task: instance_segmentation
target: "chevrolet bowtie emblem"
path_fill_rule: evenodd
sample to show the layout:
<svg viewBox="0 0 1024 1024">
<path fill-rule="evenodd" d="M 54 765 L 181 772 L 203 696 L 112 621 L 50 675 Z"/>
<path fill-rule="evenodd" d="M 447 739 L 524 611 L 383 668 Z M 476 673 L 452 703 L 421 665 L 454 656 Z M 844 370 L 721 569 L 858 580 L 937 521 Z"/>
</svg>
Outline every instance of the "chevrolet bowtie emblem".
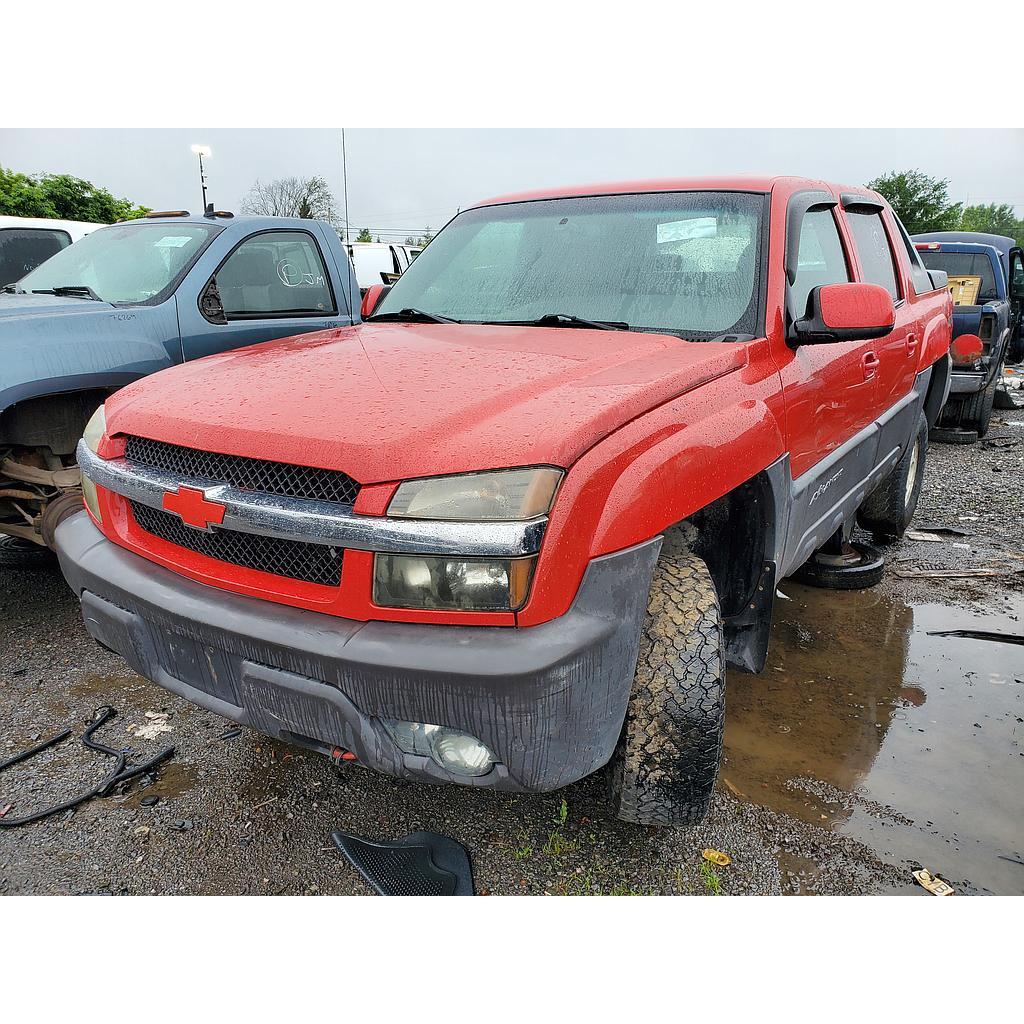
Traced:
<svg viewBox="0 0 1024 1024">
<path fill-rule="evenodd" d="M 207 500 L 202 490 L 181 486 L 175 492 L 168 492 L 164 494 L 162 505 L 164 509 L 179 516 L 183 523 L 194 528 L 209 531 L 211 525 L 223 523 L 226 507 L 220 503 Z"/>
</svg>

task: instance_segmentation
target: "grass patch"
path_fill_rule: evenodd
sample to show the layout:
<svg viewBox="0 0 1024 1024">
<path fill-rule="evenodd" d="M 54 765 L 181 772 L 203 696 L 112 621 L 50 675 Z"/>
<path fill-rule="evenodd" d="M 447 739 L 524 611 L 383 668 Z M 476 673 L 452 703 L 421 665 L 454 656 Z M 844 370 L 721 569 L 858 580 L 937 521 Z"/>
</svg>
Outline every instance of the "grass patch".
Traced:
<svg viewBox="0 0 1024 1024">
<path fill-rule="evenodd" d="M 722 895 L 722 891 L 719 876 L 709 862 L 702 860 L 701 865 L 701 873 L 705 887 L 709 894 L 716 896 Z"/>
</svg>

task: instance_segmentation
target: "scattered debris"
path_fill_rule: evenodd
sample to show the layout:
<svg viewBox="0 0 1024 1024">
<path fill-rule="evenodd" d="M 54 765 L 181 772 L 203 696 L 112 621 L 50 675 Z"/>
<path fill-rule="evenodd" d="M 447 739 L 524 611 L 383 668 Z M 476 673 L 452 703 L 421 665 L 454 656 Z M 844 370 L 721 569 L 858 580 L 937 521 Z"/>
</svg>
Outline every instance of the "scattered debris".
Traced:
<svg viewBox="0 0 1024 1024">
<path fill-rule="evenodd" d="M 91 789 L 54 806 L 14 819 L 0 818 L 0 827 L 9 828 L 29 824 L 61 812 L 70 812 L 76 807 L 94 797 L 109 795 L 116 786 L 151 770 L 174 753 L 174 746 L 167 747 L 143 763 L 127 767 L 125 751 L 112 749 L 95 740 L 94 735 L 99 728 L 117 716 L 117 710 L 110 706 L 102 706 L 94 711 L 92 721 L 81 738 L 85 746 L 115 759 L 115 767 L 107 776 Z M 66 740 L 71 734 L 71 729 L 65 729 L 54 736 L 0 763 L 0 772 L 14 765 L 28 760 L 38 754 Z"/>
<path fill-rule="evenodd" d="M 928 631 L 927 635 L 931 636 L 964 638 L 1013 644 L 1024 645 L 1024 635 L 1009 634 L 991 631 L 968 629 L 953 629 L 947 630 Z"/>
<path fill-rule="evenodd" d="M 475 895 L 469 854 L 463 845 L 450 838 L 429 832 L 416 832 L 396 841 L 374 841 L 336 831 L 332 835 L 332 840 L 369 885 L 381 895 L 421 895 L 444 896 Z"/>
<path fill-rule="evenodd" d="M 145 715 L 149 722 L 142 725 L 131 724 L 127 727 L 127 731 L 138 738 L 148 740 L 155 740 L 163 733 L 174 731 L 169 723 L 167 712 L 160 712 L 146 711 Z"/>
<path fill-rule="evenodd" d="M 931 532 L 923 530 L 912 530 L 908 529 L 904 534 L 905 538 L 910 540 L 923 542 L 942 543 L 946 543 L 946 538 L 935 532 Z"/>
<path fill-rule="evenodd" d="M 895 575 L 901 578 L 917 578 L 921 579 L 944 578 L 954 579 L 961 578 L 992 577 L 1003 577 L 1013 575 L 1024 571 L 1024 569 L 1000 568 L 923 569 L 903 568 L 896 567 L 893 571 Z"/>
<path fill-rule="evenodd" d="M 923 522 L 919 524 L 919 529 L 924 532 L 945 537 L 967 537 L 971 535 L 969 531 L 961 528 L 928 522 Z M 976 516 L 968 517 L 959 517 L 965 519 L 969 518 L 976 519 Z"/>
<path fill-rule="evenodd" d="M 731 864 L 731 857 L 725 853 L 711 848 L 703 849 L 702 857 L 707 861 L 720 867 L 724 867 Z"/>
<path fill-rule="evenodd" d="M 237 737 L 241 735 L 242 731 L 240 728 L 228 728 L 214 739 L 217 741 L 226 741 Z"/>
<path fill-rule="evenodd" d="M 160 797 L 155 795 L 145 796 L 141 801 L 141 806 L 148 807 L 156 806 L 160 801 Z"/>
<path fill-rule="evenodd" d="M 941 896 L 949 896 L 954 894 L 954 888 L 937 876 L 932 874 L 926 869 L 923 868 L 912 872 L 916 880 L 929 892 L 934 895 Z"/>
</svg>

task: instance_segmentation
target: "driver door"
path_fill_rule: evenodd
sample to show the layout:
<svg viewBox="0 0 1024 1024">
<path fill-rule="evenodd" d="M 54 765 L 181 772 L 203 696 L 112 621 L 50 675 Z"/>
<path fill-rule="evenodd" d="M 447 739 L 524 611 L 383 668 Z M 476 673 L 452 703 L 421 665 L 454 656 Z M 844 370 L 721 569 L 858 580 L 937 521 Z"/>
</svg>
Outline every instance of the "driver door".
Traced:
<svg viewBox="0 0 1024 1024">
<path fill-rule="evenodd" d="M 352 318 L 345 312 L 339 313 L 339 299 L 328 271 L 322 247 L 313 230 L 302 228 L 260 230 L 247 236 L 233 248 L 202 287 L 195 304 L 179 294 L 179 319 L 181 326 L 183 359 L 188 360 L 238 347 L 349 324 Z"/>
</svg>

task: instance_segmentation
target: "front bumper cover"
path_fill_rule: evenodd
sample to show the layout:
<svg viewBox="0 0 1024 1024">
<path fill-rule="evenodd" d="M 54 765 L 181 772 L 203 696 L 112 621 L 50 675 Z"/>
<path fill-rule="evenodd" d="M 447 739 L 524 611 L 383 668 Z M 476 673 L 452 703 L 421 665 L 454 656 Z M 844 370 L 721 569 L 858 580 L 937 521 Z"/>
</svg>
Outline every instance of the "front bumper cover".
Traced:
<svg viewBox="0 0 1024 1024">
<path fill-rule="evenodd" d="M 105 538 L 84 511 L 65 520 L 56 531 L 56 548 L 65 576 L 81 600 L 86 627 L 93 637 L 122 656 L 140 674 L 205 708 L 274 737 L 324 751 L 339 747 L 354 752 L 362 764 L 394 776 L 509 790 L 548 791 L 580 779 L 608 762 L 618 739 L 630 691 L 650 581 L 661 546 L 661 538 L 591 561 L 570 611 L 557 619 L 529 629 L 353 621 L 228 593 L 192 581 L 125 550 Z M 491 771 L 477 779 L 452 775 L 427 758 L 401 752 L 382 725 L 381 718 L 426 722 L 466 731 L 484 741 L 500 760 Z"/>
</svg>

